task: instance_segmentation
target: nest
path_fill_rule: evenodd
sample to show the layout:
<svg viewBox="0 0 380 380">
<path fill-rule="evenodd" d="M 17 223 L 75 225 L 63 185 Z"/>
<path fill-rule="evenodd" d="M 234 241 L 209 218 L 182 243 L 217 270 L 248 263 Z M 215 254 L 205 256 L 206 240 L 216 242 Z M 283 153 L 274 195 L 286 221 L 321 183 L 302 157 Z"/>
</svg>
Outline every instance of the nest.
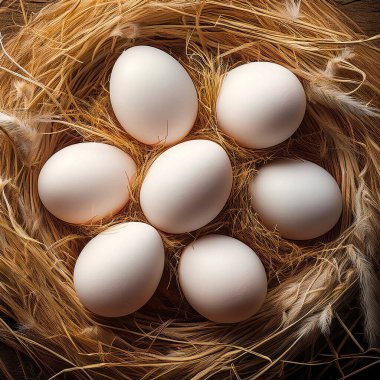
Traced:
<svg viewBox="0 0 380 380">
<path fill-rule="evenodd" d="M 0 163 L 0 312 L 18 323 L 12 328 L 0 318 L 0 340 L 30 357 L 49 376 L 68 375 L 80 379 L 209 379 L 278 377 L 283 364 L 323 334 L 327 337 L 336 312 L 354 296 L 359 295 L 364 317 L 363 327 L 370 346 L 377 345 L 379 335 L 377 287 L 378 283 L 380 231 L 379 190 L 380 165 L 378 119 L 380 92 L 376 70 L 380 57 L 379 51 L 356 27 L 325 0 L 286 1 L 272 0 L 136 1 L 70 0 L 47 6 L 1 46 L 0 67 Z M 129 137 L 117 122 L 110 106 L 108 87 L 113 64 L 122 51 L 138 43 L 158 47 L 178 58 L 192 78 L 198 91 L 200 110 L 195 126 L 185 140 L 203 138 L 218 142 L 229 154 L 234 169 L 234 183 L 231 196 L 222 213 L 210 224 L 192 234 L 173 235 L 162 234 L 166 249 L 166 269 L 158 290 L 148 304 L 132 315 L 116 319 L 96 317 L 82 306 L 73 290 L 72 273 L 77 256 L 87 241 L 111 224 L 128 221 L 146 221 L 138 203 L 140 183 L 150 164 L 163 148 L 146 146 Z M 37 191 L 38 173 L 45 161 L 57 150 L 79 141 L 99 141 L 117 146 L 132 156 L 140 169 L 129 204 L 112 219 L 93 225 L 79 227 L 60 222 L 42 207 Z M 257 314 L 242 323 L 227 325 L 207 321 L 192 310 L 181 295 L 177 281 L 176 268 L 183 247 L 196 238 L 212 232 L 224 233 L 244 241 L 257 252 L 267 271 L 269 290 L 265 304 Z M 218 130 L 215 117 L 215 102 L 224 72 L 243 63 L 257 60 L 279 63 L 294 72 L 302 82 L 308 98 L 306 115 L 300 128 L 290 139 L 275 147 L 259 150 L 242 149 Z M 282 157 L 300 157 L 324 166 L 336 179 L 343 193 L 343 214 L 337 226 L 323 237 L 305 242 L 292 242 L 265 228 L 249 206 L 247 184 L 265 162 Z"/>
</svg>

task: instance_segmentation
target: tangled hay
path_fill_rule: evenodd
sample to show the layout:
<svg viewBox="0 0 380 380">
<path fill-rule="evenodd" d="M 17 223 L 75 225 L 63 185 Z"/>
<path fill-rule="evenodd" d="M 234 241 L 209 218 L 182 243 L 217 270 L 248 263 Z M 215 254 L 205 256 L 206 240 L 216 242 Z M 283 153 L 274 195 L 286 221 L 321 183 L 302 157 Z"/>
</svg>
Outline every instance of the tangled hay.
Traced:
<svg viewBox="0 0 380 380">
<path fill-rule="evenodd" d="M 326 0 L 254 0 L 155 1 L 143 0 L 67 0 L 46 7 L 1 46 L 0 67 L 0 252 L 0 312 L 18 322 L 16 330 L 0 319 L 0 340 L 29 356 L 52 378 L 67 374 L 79 379 L 207 379 L 277 377 L 283 360 L 288 360 L 321 334 L 328 335 L 335 312 L 359 289 L 365 321 L 364 329 L 370 346 L 377 346 L 379 338 L 379 307 L 377 298 L 380 237 L 379 185 L 380 167 L 378 116 L 380 93 L 376 68 L 380 58 L 379 50 L 333 7 Z M 200 110 L 195 127 L 186 139 L 205 138 L 217 141 L 229 153 L 234 169 L 233 192 L 224 210 L 211 224 L 192 234 L 175 235 L 163 234 L 167 257 L 166 270 L 158 290 L 149 303 L 133 315 L 115 319 L 100 318 L 83 309 L 73 289 L 72 274 L 77 255 L 88 240 L 113 223 L 145 219 L 138 205 L 139 186 L 148 166 L 163 149 L 147 147 L 130 138 L 117 123 L 110 107 L 108 85 L 112 65 L 123 50 L 136 44 L 156 46 L 178 58 L 190 74 L 198 90 Z M 37 177 L 42 164 L 58 149 L 78 141 L 99 141 L 115 145 L 130 154 L 138 164 L 139 172 L 130 202 L 114 219 L 82 227 L 68 225 L 54 218 L 42 206 L 37 195 Z M 247 321 L 232 326 L 207 321 L 193 311 L 182 297 L 176 279 L 176 267 L 182 248 L 196 237 L 215 231 L 231 235 L 252 246 L 264 263 L 269 281 L 268 297 L 261 310 Z M 252 60 L 268 60 L 288 67 L 301 79 L 308 97 L 307 113 L 301 127 L 292 138 L 276 147 L 260 150 L 242 149 L 217 129 L 215 115 L 215 102 L 223 74 L 230 68 Z M 322 238 L 304 242 L 288 241 L 264 227 L 249 206 L 247 184 L 262 164 L 277 157 L 301 157 L 319 164 L 333 174 L 342 189 L 344 208 L 341 220 L 334 230 Z"/>
</svg>

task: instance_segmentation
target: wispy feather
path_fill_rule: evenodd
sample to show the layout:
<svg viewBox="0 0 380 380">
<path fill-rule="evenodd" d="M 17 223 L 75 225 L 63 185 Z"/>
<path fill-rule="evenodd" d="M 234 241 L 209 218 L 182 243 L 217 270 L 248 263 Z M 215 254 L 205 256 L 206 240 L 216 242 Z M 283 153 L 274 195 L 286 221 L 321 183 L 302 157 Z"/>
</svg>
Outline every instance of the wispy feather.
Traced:
<svg viewBox="0 0 380 380">
<path fill-rule="evenodd" d="M 298 329 L 297 331 L 297 335 L 299 338 L 304 337 L 304 338 L 316 332 L 318 328 L 319 320 L 320 316 L 318 313 L 307 318 L 300 324 Z"/>
<path fill-rule="evenodd" d="M 135 23 L 129 23 L 125 24 L 118 24 L 111 32 L 111 37 L 122 37 L 127 39 L 132 40 L 136 39 L 140 34 L 140 28 L 139 24 Z"/>
<path fill-rule="evenodd" d="M 361 289 L 361 301 L 365 322 L 364 321 L 365 332 L 370 346 L 375 347 L 378 345 L 380 337 L 380 326 L 379 322 L 380 310 L 379 304 L 376 300 L 377 292 L 379 285 L 379 281 L 377 278 L 374 268 L 370 262 L 357 248 L 352 246 L 348 251 L 349 256 L 353 264 L 357 271 Z"/>
<path fill-rule="evenodd" d="M 318 324 L 318 326 L 322 333 L 326 336 L 330 334 L 330 327 L 333 315 L 333 312 L 331 304 L 328 304 L 322 311 L 319 315 Z"/>
<path fill-rule="evenodd" d="M 0 192 L 2 192 L 7 184 L 10 182 L 10 179 L 5 179 L 1 177 L 0 178 Z"/>
<path fill-rule="evenodd" d="M 377 109 L 368 105 L 357 99 L 351 95 L 330 87 L 326 86 L 322 86 L 315 84 L 310 86 L 308 93 L 310 99 L 314 101 L 318 102 L 330 108 L 334 108 L 339 110 L 344 113 L 350 113 L 359 116 L 380 117 L 380 115 Z"/>
<path fill-rule="evenodd" d="M 367 167 L 359 174 L 359 186 L 355 197 L 354 212 L 355 219 L 354 226 L 355 226 L 354 233 L 355 238 L 354 243 L 348 247 L 348 253 L 351 261 L 358 274 L 361 292 L 361 300 L 362 308 L 365 320 L 364 326 L 366 335 L 370 345 L 376 347 L 380 341 L 380 326 L 379 322 L 380 310 L 380 305 L 376 295 L 379 288 L 379 283 L 373 263 L 378 255 L 377 248 L 378 226 L 373 224 L 373 220 L 375 220 L 374 210 L 378 210 L 378 205 L 369 190 L 365 181 L 365 177 L 367 173 Z"/>
<path fill-rule="evenodd" d="M 333 312 L 331 304 L 328 304 L 321 312 L 314 314 L 302 321 L 297 332 L 298 337 L 306 337 L 311 334 L 315 333 L 319 331 L 326 336 L 330 334 L 330 327 L 333 315 Z"/>
<path fill-rule="evenodd" d="M 349 47 L 344 47 L 336 57 L 330 59 L 327 63 L 325 70 L 320 75 L 322 80 L 318 80 L 312 82 L 307 90 L 310 100 L 326 105 L 327 107 L 337 109 L 344 113 L 349 113 L 360 116 L 380 117 L 379 110 L 363 102 L 352 95 L 360 86 L 362 84 L 366 77 L 364 72 L 350 63 L 348 63 L 348 59 L 352 58 L 355 55 L 353 49 Z M 333 79 L 342 63 L 346 63 L 346 67 L 353 71 L 362 75 L 362 82 L 359 82 L 355 90 L 349 92 L 345 92 L 336 87 L 331 80 Z"/>
<path fill-rule="evenodd" d="M 341 50 L 341 51 L 337 56 L 329 60 L 324 71 L 324 75 L 328 77 L 333 77 L 336 73 L 337 70 L 340 63 L 344 62 L 349 59 L 354 57 L 354 53 L 351 47 L 346 47 Z"/>
<path fill-rule="evenodd" d="M 32 99 L 34 94 L 35 87 L 34 85 L 23 80 L 17 80 L 14 82 L 14 86 L 16 90 L 16 98 L 19 99 L 23 100 L 25 108 L 28 108 L 29 104 Z"/>
<path fill-rule="evenodd" d="M 21 120 L 14 116 L 9 115 L 3 112 L 0 112 L 0 128 L 4 129 L 12 138 L 15 142 L 23 159 L 29 159 L 31 155 L 35 148 L 35 144 L 38 138 L 38 134 L 36 130 L 30 125 L 26 122 Z"/>
<path fill-rule="evenodd" d="M 300 16 L 300 9 L 302 0 L 287 0 L 285 4 L 286 13 L 289 17 L 289 18 L 294 20 L 299 18 Z"/>
</svg>

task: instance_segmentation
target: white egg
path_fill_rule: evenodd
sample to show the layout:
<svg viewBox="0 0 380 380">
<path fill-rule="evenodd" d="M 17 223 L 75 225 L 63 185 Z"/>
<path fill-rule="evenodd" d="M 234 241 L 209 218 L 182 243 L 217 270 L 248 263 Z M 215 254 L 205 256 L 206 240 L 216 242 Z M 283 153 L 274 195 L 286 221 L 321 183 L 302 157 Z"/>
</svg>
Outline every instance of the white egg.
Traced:
<svg viewBox="0 0 380 380">
<path fill-rule="evenodd" d="M 110 98 L 115 115 L 124 129 L 138 141 L 151 145 L 160 143 L 166 145 L 171 145 L 181 140 L 189 133 L 196 119 L 198 108 L 197 92 L 191 78 L 181 64 L 171 56 L 162 50 L 148 46 L 135 46 L 124 51 L 114 64 L 110 80 Z"/>
<path fill-rule="evenodd" d="M 192 140 L 177 145 L 167 150 L 158 157 L 150 167 L 142 184 L 140 195 L 140 203 L 145 216 L 152 225 L 163 231 L 171 233 L 183 233 L 192 231 L 204 226 L 213 220 L 221 211 L 228 199 L 232 185 L 232 169 L 228 155 L 221 146 L 214 142 L 207 140 Z"/>
<path fill-rule="evenodd" d="M 333 177 L 321 167 L 311 162 L 298 160 L 279 160 L 262 167 L 251 183 L 250 188 L 253 207 L 257 212 L 263 223 L 270 229 L 276 228 L 283 237 L 296 240 L 303 240 L 315 238 L 322 235 L 332 229 L 339 220 L 342 210 L 342 196 L 338 185 Z"/>
<path fill-rule="evenodd" d="M 266 148 L 279 144 L 291 136 L 298 128 L 304 116 L 306 105 L 306 98 L 304 90 L 300 82 L 292 72 L 278 64 L 267 62 L 252 62 L 235 68 L 228 72 L 223 81 L 217 101 L 216 110 L 218 125 L 224 132 L 242 146 L 250 148 Z"/>
<path fill-rule="evenodd" d="M 49 212 L 58 218 L 69 223 L 82 224 L 93 222 L 113 215 L 123 208 L 129 199 L 130 185 L 135 176 L 136 166 L 133 160 L 128 154 L 113 146 L 101 143 L 87 142 L 72 145 L 62 149 L 49 158 L 42 168 L 38 180 L 38 190 L 40 199 Z"/>
<path fill-rule="evenodd" d="M 154 228 L 144 223 L 136 222 L 130 222 L 112 226 L 89 241 L 80 254 L 76 263 L 73 276 L 75 290 L 82 304 L 95 314 L 108 317 L 117 317 L 126 315 L 134 312 L 144 305 L 153 295 L 160 281 L 163 272 L 165 256 L 163 244 L 159 234 Z"/>
<path fill-rule="evenodd" d="M 260 308 L 265 300 L 267 289 L 267 280 L 265 270 L 259 258 L 252 249 L 240 241 L 231 237 L 220 235 L 208 235 L 198 240 L 186 247 L 181 256 L 179 264 L 179 282 L 184 295 L 187 300 L 194 309 L 209 320 L 222 323 L 233 323 L 242 321 L 254 315 Z"/>
</svg>

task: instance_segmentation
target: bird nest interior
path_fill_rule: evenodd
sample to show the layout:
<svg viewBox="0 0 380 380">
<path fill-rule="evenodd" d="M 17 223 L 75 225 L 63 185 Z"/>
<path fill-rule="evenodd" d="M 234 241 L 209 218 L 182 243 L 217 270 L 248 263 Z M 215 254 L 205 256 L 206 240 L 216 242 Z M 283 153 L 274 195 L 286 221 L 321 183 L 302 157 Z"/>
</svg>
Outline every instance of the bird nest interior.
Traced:
<svg viewBox="0 0 380 380">
<path fill-rule="evenodd" d="M 10 37 L 1 41 L 0 70 L 0 197 L 0 312 L 18 324 L 11 326 L 3 317 L 0 321 L 1 341 L 28 356 L 51 377 L 70 374 L 77 378 L 144 379 L 162 378 L 185 379 L 278 377 L 284 361 L 289 360 L 322 334 L 328 336 L 337 310 L 355 296 L 360 296 L 364 331 L 371 346 L 378 340 L 378 301 L 376 297 L 380 227 L 379 197 L 380 157 L 377 107 L 380 93 L 376 69 L 380 55 L 373 43 L 327 1 L 239 0 L 212 0 L 196 1 L 176 0 L 156 1 L 68 0 L 47 6 Z M 160 48 L 178 59 L 192 78 L 198 93 L 199 111 L 194 127 L 185 139 L 209 139 L 221 145 L 229 155 L 233 169 L 233 187 L 229 200 L 221 213 L 209 224 L 193 233 L 177 234 L 160 233 L 165 244 L 166 266 L 158 290 L 149 302 L 136 313 L 122 318 L 103 318 L 90 313 L 79 301 L 73 287 L 72 274 L 79 253 L 89 239 L 113 224 L 126 221 L 146 221 L 138 202 L 141 182 L 154 159 L 167 148 L 147 146 L 134 140 L 121 127 L 114 115 L 109 100 L 109 78 L 114 63 L 123 50 L 135 45 L 148 45 Z M 42 166 L 53 153 L 67 145 L 84 141 L 96 141 L 114 145 L 132 156 L 139 170 L 127 206 L 112 218 L 91 225 L 75 226 L 59 221 L 44 209 L 38 197 L 37 180 Z M 220 324 L 206 320 L 190 307 L 181 293 L 177 280 L 177 266 L 182 249 L 196 238 L 210 233 L 221 233 L 235 237 L 250 246 L 263 262 L 268 278 L 268 295 L 260 311 L 246 321 L 235 324 Z M 242 148 L 218 129 L 215 114 L 216 99 L 224 74 L 232 68 L 251 61 L 271 61 L 289 68 L 301 81 L 307 96 L 306 114 L 300 127 L 290 139 L 271 148 L 255 149 Z M 247 185 L 262 165 L 274 159 L 296 157 L 317 163 L 331 173 L 342 189 L 343 213 L 335 228 L 320 238 L 304 241 L 288 241 L 262 224 L 250 205 Z"/>
</svg>

